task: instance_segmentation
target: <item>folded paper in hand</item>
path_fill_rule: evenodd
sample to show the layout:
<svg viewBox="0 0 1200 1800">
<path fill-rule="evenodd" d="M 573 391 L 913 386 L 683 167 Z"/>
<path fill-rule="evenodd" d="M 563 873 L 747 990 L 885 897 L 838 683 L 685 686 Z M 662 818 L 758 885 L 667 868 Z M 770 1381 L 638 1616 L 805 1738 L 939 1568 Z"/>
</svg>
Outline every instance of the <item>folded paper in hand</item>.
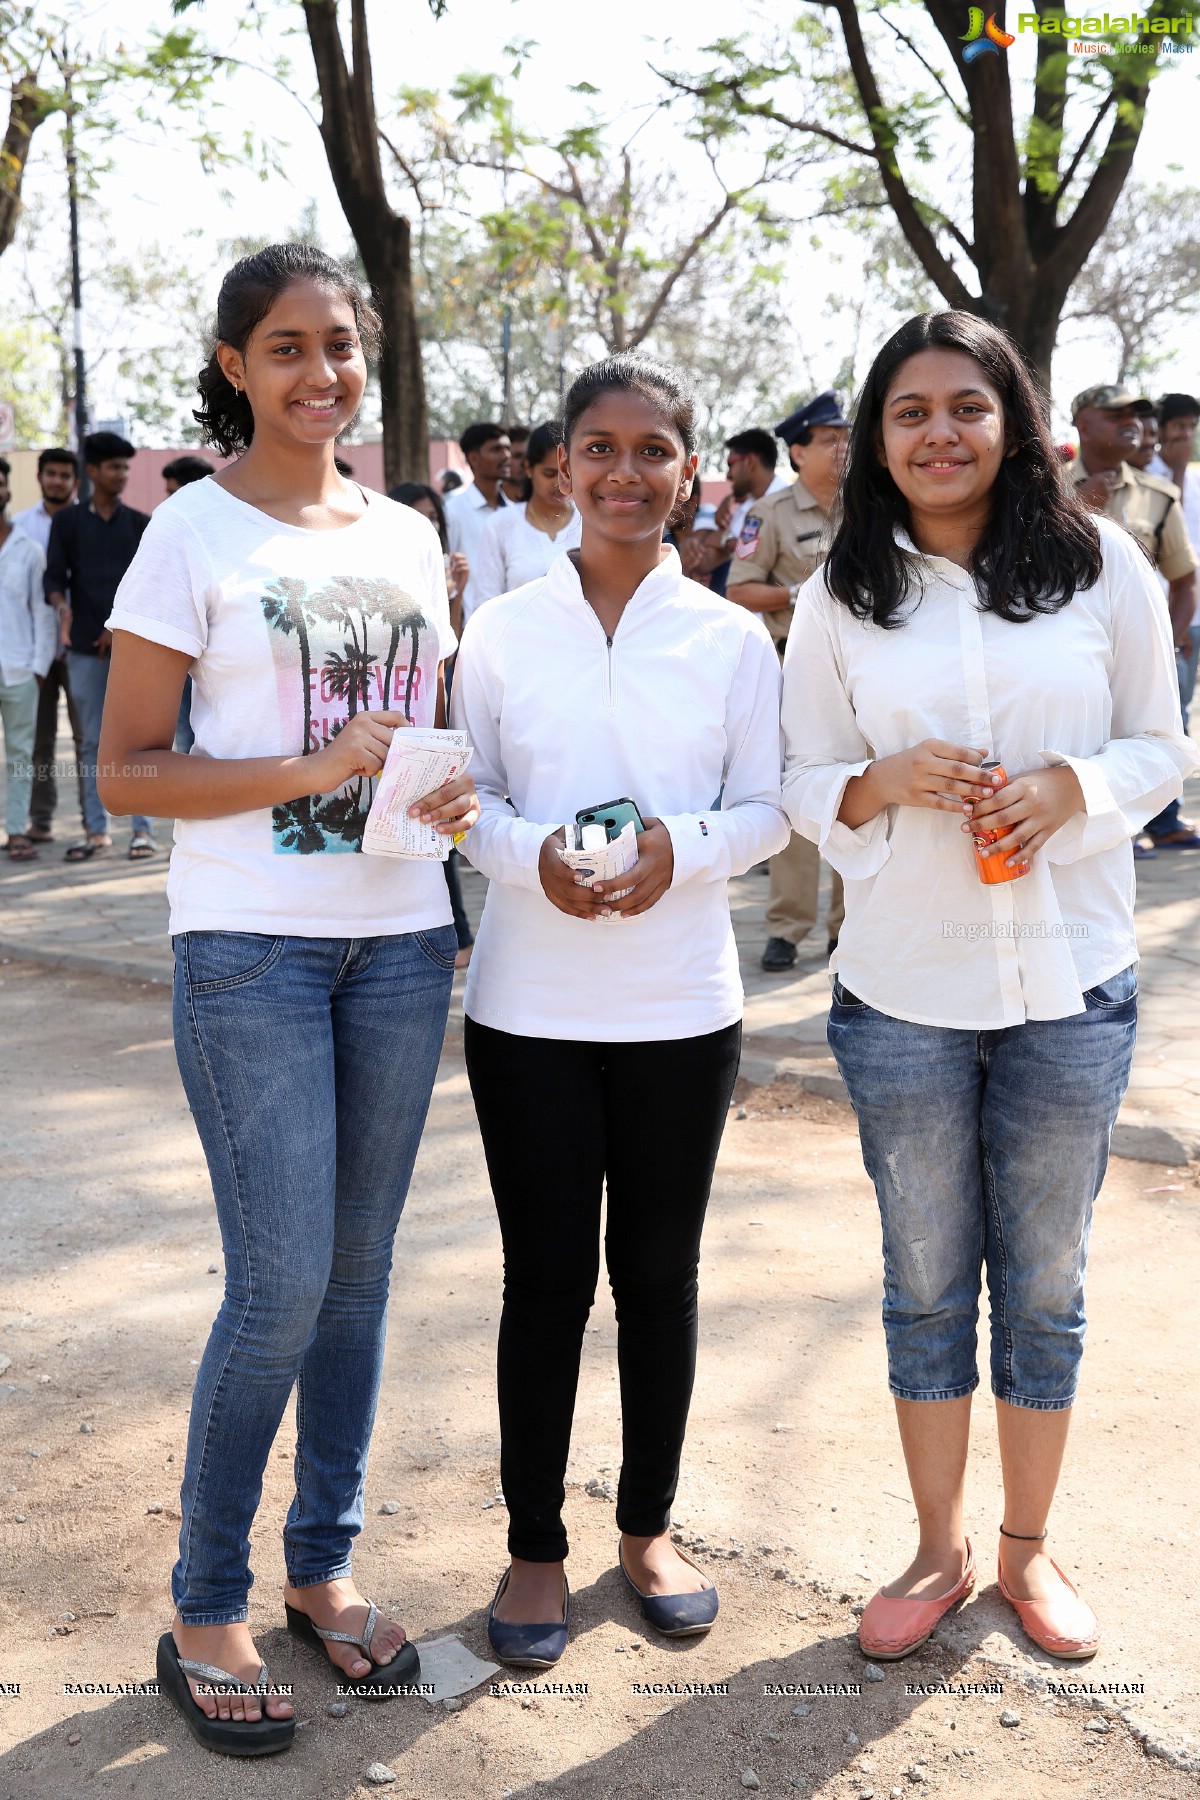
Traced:
<svg viewBox="0 0 1200 1800">
<path fill-rule="evenodd" d="M 445 784 L 468 767 L 473 750 L 465 732 L 427 728 L 398 728 L 394 733 L 382 771 L 376 781 L 376 788 L 364 831 L 363 853 L 445 861 L 451 848 L 451 835 L 437 832 L 433 825 L 408 816 L 408 808 L 417 800 Z"/>
<path fill-rule="evenodd" d="M 608 881 L 630 871 L 638 861 L 637 836 L 634 824 L 631 820 L 623 828 L 618 837 L 594 848 L 558 848 L 558 855 L 575 873 L 575 884 L 588 887 L 595 880 Z M 620 899 L 631 890 L 627 888 L 613 892 L 608 899 Z M 602 831 L 604 827 L 585 827 L 584 831 Z M 567 826 L 568 843 L 575 827 Z"/>
</svg>

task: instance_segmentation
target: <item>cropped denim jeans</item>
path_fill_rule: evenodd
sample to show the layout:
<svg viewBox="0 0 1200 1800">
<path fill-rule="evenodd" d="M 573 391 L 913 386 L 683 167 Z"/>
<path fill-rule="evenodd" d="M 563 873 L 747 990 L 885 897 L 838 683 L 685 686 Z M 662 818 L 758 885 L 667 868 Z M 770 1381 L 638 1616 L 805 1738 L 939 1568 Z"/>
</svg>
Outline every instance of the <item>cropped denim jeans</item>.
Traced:
<svg viewBox="0 0 1200 1800">
<path fill-rule="evenodd" d="M 181 1497 L 182 1524 L 171 1588 L 182 1620 L 191 1626 L 244 1621 L 250 1587 L 249 1540 L 267 1459 L 293 1387 L 296 1391 L 295 1492 L 283 1532 L 288 1579 L 297 1588 L 345 1576 L 362 1522 L 367 1457 L 381 1373 L 393 1239 L 409 1186 L 443 1040 L 457 944 L 449 926 L 420 933 L 347 940 L 216 932 L 192 932 L 175 938 L 174 1028 L 180 1072 L 209 1166 L 225 1256 L 225 1294 L 198 1369 Z"/>
<path fill-rule="evenodd" d="M 1136 1027 L 1136 974 L 1131 966 L 1086 993 L 1084 1013 L 985 1032 L 903 1022 L 870 1007 L 836 984 L 827 1035 L 858 1118 L 864 1162 L 876 1188 L 883 1229 L 884 1279 L 883 1312 L 891 1392 L 906 1401 L 937 1401 L 967 1396 L 977 1386 L 976 1337 L 982 1268 L 986 1268 L 991 1322 L 992 1393 L 1010 1405 L 1048 1411 L 1068 1408 L 1074 1400 L 1085 1327 L 1083 1284 L 1093 1204 L 1104 1177 L 1113 1125 L 1128 1081 Z"/>
</svg>

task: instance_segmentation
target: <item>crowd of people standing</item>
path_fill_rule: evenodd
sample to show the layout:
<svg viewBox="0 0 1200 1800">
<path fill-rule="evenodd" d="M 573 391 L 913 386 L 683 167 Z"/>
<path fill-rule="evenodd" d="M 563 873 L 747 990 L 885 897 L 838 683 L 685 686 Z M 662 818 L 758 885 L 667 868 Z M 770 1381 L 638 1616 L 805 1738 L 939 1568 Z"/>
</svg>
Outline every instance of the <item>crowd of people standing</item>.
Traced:
<svg viewBox="0 0 1200 1800">
<path fill-rule="evenodd" d="M 1081 456 L 1066 470 L 1019 349 L 1000 328 L 958 311 L 912 318 L 877 353 L 849 422 L 832 393 L 729 442 L 730 507 L 699 523 L 696 405 L 682 376 L 642 355 L 605 357 L 574 379 L 559 421 L 529 432 L 518 476 L 509 431 L 483 423 L 463 434 L 471 485 L 373 494 L 339 468 L 334 445 L 360 403 L 379 323 L 355 279 L 313 247 L 284 243 L 245 257 L 225 276 L 196 418 L 227 466 L 180 488 L 148 521 L 120 520 L 120 445 L 88 443 L 96 522 L 53 520 L 44 586 L 71 655 L 104 663 L 96 806 L 177 821 L 169 880 L 176 1054 L 211 1176 L 225 1254 L 225 1292 L 198 1368 L 183 1476 L 174 1622 L 158 1643 L 159 1680 L 199 1742 L 233 1756 L 287 1749 L 296 1725 L 248 1630 L 249 1545 L 271 1443 L 296 1392 L 295 1493 L 284 1524 L 284 1621 L 357 1693 L 408 1692 L 420 1664 L 403 1628 L 360 1594 L 352 1572 L 383 1354 L 393 1244 L 429 1102 L 461 940 L 437 863 L 359 855 L 374 783 L 396 730 L 450 724 L 470 737 L 472 765 L 411 807 L 489 879 L 465 986 L 466 1060 L 505 1257 L 496 1378 L 509 1558 L 486 1614 L 493 1654 L 516 1667 L 549 1668 L 568 1651 L 571 1617 L 564 1484 L 582 1342 L 604 1255 L 616 1307 L 623 1453 L 616 1503 L 619 1568 L 648 1626 L 671 1639 L 714 1627 L 717 1585 L 670 1540 L 697 1350 L 698 1272 L 704 1217 L 739 1058 L 743 996 L 727 896 L 730 877 L 786 857 L 772 883 L 770 967 L 814 925 L 817 856 L 842 878 L 831 920 L 829 1041 L 849 1091 L 881 1216 L 887 1373 L 920 1528 L 913 1559 L 866 1606 L 858 1641 L 873 1659 L 909 1656 L 977 1579 L 963 1495 L 984 1278 L 1004 1501 L 997 1542 L 999 1589 L 1029 1640 L 1058 1658 L 1089 1658 L 1101 1642 L 1097 1617 L 1044 1547 L 1080 1371 L 1088 1230 L 1132 1056 L 1138 1003 L 1132 844 L 1200 763 L 1179 711 L 1192 645 L 1196 568 L 1178 485 L 1105 458 L 1104 443 L 1142 451 L 1144 402 L 1116 387 L 1077 397 Z M 617 878 L 579 877 L 561 853 L 578 820 L 617 810 L 636 835 L 637 860 Z M 89 666 L 76 693 L 86 765 L 100 679 Z M 179 706 L 190 678 L 192 750 L 178 748 Z M 1188 847 L 1190 828 L 1175 815 L 1158 846 Z"/>
</svg>

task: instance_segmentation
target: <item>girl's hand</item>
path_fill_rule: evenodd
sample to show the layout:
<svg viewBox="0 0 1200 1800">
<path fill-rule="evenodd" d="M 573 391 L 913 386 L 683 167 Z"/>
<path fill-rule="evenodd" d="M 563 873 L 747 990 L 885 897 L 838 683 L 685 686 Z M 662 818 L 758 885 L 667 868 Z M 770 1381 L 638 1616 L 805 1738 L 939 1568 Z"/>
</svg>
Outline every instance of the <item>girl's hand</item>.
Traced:
<svg viewBox="0 0 1200 1800">
<path fill-rule="evenodd" d="M 638 862 L 628 873 L 606 881 L 597 881 L 592 884 L 602 903 L 602 917 L 609 913 L 624 916 L 634 916 L 648 911 L 669 888 L 673 875 L 673 846 L 669 831 L 657 818 L 647 817 L 644 821 L 645 830 L 637 836 Z M 625 889 L 631 890 L 618 900 L 608 897 Z"/>
<path fill-rule="evenodd" d="M 980 774 L 979 765 L 985 760 L 986 752 L 936 739 L 925 740 L 909 749 L 878 760 L 873 766 L 878 786 L 885 797 L 885 803 L 927 807 L 942 810 L 960 810 L 965 802 L 982 799 L 993 792 L 998 776 Z"/>
<path fill-rule="evenodd" d="M 964 807 L 967 817 L 961 829 L 968 834 L 982 827 L 1003 830 L 1006 835 L 979 854 L 1005 857 L 1010 867 L 1025 861 L 1076 813 L 1085 810 L 1086 802 L 1074 769 L 1063 765 L 1037 769 L 1013 778 L 1004 787 L 978 803 Z"/>
<path fill-rule="evenodd" d="M 322 750 L 306 758 L 306 772 L 312 779 L 312 793 L 331 793 L 356 776 L 376 777 L 382 768 L 395 729 L 406 726 L 408 722 L 402 712 L 380 711 L 357 714 Z"/>
<path fill-rule="evenodd" d="M 461 599 L 462 595 L 469 580 L 469 563 L 467 557 L 462 552 L 451 552 L 449 557 L 448 584 L 449 596 L 451 600 Z"/>
<path fill-rule="evenodd" d="M 559 857 L 558 850 L 565 845 L 565 831 L 561 828 L 543 841 L 539 857 L 538 871 L 543 891 L 555 908 L 573 917 L 591 919 L 609 915 L 609 910 L 591 885 L 581 886 L 576 883 L 575 874 Z"/>
<path fill-rule="evenodd" d="M 464 772 L 422 797 L 409 808 L 409 816 L 434 825 L 435 829 L 444 835 L 455 835 L 466 831 L 480 818 L 480 806 L 471 775 Z"/>
</svg>

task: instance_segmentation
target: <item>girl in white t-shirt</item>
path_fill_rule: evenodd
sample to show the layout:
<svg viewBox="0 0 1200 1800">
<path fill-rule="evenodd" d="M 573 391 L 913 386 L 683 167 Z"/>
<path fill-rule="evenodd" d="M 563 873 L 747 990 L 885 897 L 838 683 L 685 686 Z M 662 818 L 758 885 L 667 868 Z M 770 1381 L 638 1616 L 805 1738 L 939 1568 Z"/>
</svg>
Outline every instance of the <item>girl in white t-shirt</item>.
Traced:
<svg viewBox="0 0 1200 1800">
<path fill-rule="evenodd" d="M 321 251 L 285 243 L 244 259 L 226 275 L 218 302 L 216 347 L 199 379 L 206 439 L 238 461 L 159 506 L 116 596 L 99 784 L 110 806 L 177 818 L 168 894 L 176 955 L 175 1037 L 181 1075 L 209 1163 L 225 1251 L 226 1293 L 198 1370 L 184 1475 L 174 1631 L 159 1640 L 158 1675 L 201 1743 L 233 1756 L 284 1749 L 294 1731 L 291 1703 L 272 1691 L 247 1626 L 248 1546 L 266 1460 L 293 1387 L 297 1390 L 296 1490 L 284 1530 L 288 1629 L 327 1649 L 344 1683 L 390 1693 L 415 1680 L 419 1663 L 403 1631 L 362 1600 L 351 1578 L 351 1545 L 363 1521 L 363 1483 L 382 1358 L 392 1241 L 409 1182 L 442 1042 L 456 947 L 441 865 L 361 855 L 363 829 L 377 775 L 396 727 L 444 724 L 442 663 L 454 649 L 440 544 L 425 519 L 337 474 L 333 447 L 360 404 L 378 323 L 353 280 Z M 472 784 L 461 776 L 414 808 L 446 834 L 467 829 L 478 815 Z M 170 749 L 181 689 L 192 674 L 195 747 L 187 757 Z"/>
</svg>

